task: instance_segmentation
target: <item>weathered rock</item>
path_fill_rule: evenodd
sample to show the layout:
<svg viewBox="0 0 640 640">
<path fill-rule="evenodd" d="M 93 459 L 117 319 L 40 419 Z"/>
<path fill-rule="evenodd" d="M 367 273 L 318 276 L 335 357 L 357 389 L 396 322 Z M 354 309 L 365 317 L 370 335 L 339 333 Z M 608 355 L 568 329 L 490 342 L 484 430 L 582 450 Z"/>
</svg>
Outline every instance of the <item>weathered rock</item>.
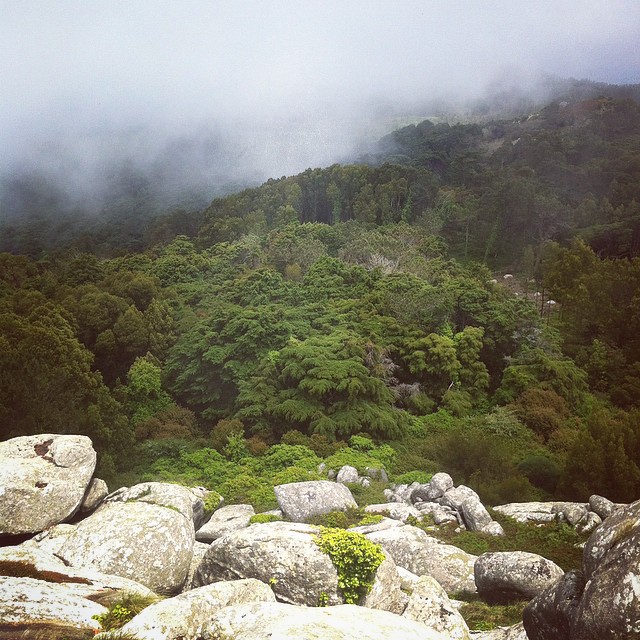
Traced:
<svg viewBox="0 0 640 640">
<path fill-rule="evenodd" d="M 210 544 L 196 541 L 194 544 L 192 557 L 187 576 L 183 588 L 183 592 L 190 590 L 194 576 L 204 556 L 209 548 Z"/>
<path fill-rule="evenodd" d="M 51 554 L 56 554 L 60 549 L 70 534 L 75 530 L 76 526 L 69 524 L 59 524 L 37 534 L 32 538 L 22 543 L 20 546 L 26 548 L 33 548 L 47 552 Z"/>
<path fill-rule="evenodd" d="M 421 577 L 404 568 L 397 565 L 396 569 L 401 581 L 401 586 L 402 590 L 410 594 L 411 594 L 416 587 Z"/>
<path fill-rule="evenodd" d="M 223 607 L 247 603 L 264 602 L 275 602 L 275 598 L 269 586 L 257 580 L 248 579 L 214 584 L 201 587 L 172 598 L 163 600 L 151 605 L 145 609 L 122 628 L 122 632 L 134 635 L 141 640 L 176 640 L 201 638 L 208 630 L 213 614 Z"/>
<path fill-rule="evenodd" d="M 409 498 L 410 503 L 414 504 L 418 504 L 428 501 L 427 494 L 429 487 L 429 483 L 421 483 L 413 489 Z"/>
<path fill-rule="evenodd" d="M 62 559 L 74 566 L 89 567 L 105 573 L 117 575 L 135 580 L 160 593 L 173 593 L 181 588 L 186 578 L 191 560 L 194 541 L 193 521 L 171 505 L 161 506 L 144 502 L 106 502 L 92 515 L 78 524 L 58 553 Z"/>
<path fill-rule="evenodd" d="M 371 486 L 371 479 L 367 477 L 359 477 L 357 483 L 361 485 L 362 487 L 367 488 Z"/>
<path fill-rule="evenodd" d="M 439 500 L 440 504 L 451 508 L 461 513 L 463 503 L 468 500 L 471 500 L 481 504 L 478 494 L 470 488 L 464 485 L 460 485 L 446 491 L 446 492 Z"/>
<path fill-rule="evenodd" d="M 338 472 L 336 479 L 336 481 L 343 484 L 350 483 L 357 483 L 359 479 L 359 475 L 357 469 L 353 467 L 348 465 L 344 465 Z"/>
<path fill-rule="evenodd" d="M 565 519 L 568 524 L 575 527 L 581 520 L 587 516 L 588 510 L 586 506 L 581 504 L 576 503 L 574 504 L 569 504 L 557 513 Z"/>
<path fill-rule="evenodd" d="M 480 632 L 475 632 L 471 634 L 472 640 L 528 640 L 527 635 L 522 623 L 509 627 L 498 627 L 490 631 Z"/>
<path fill-rule="evenodd" d="M 73 593 L 64 585 L 23 577 L 12 577 L 0 576 L 0 640 L 13 640 L 17 638 L 40 637 L 47 638 L 80 637 L 83 632 L 93 633 L 101 627 L 92 616 L 106 613 L 107 609 L 103 606 Z"/>
<path fill-rule="evenodd" d="M 279 603 L 271 604 L 258 603 L 223 608 L 214 614 L 214 618 L 211 625 L 212 637 L 227 637 L 236 640 L 338 640 L 378 640 L 385 638 L 396 640 L 447 640 L 445 636 L 419 623 L 388 612 L 350 605 L 321 608 L 308 608 Z"/>
<path fill-rule="evenodd" d="M 583 503 L 560 502 L 544 502 L 512 503 L 493 507 L 494 511 L 510 517 L 519 522 L 546 523 L 556 521 L 558 513 L 564 512 L 568 509 L 577 504 L 586 507 Z"/>
<path fill-rule="evenodd" d="M 467 625 L 458 610 L 454 608 L 445 592 L 438 582 L 429 576 L 421 576 L 415 586 L 403 615 L 403 617 L 418 621 L 427 627 L 441 633 L 450 640 L 469 640 L 469 630 Z"/>
<path fill-rule="evenodd" d="M 82 502 L 96 465 L 96 454 L 88 437 L 84 436 L 44 434 L 16 438 L 0 443 L 0 535 L 6 534 L 10 535 L 40 532 L 67 519 L 74 514 Z"/>
<path fill-rule="evenodd" d="M 391 497 L 388 499 L 393 502 L 406 502 L 407 504 L 411 504 L 411 498 L 413 494 L 422 484 L 415 482 L 408 485 L 404 484 L 397 485 L 393 487 Z"/>
<path fill-rule="evenodd" d="M 424 489 L 416 493 L 414 503 L 417 499 L 430 502 L 443 497 L 445 493 L 454 487 L 453 480 L 449 474 L 440 472 L 435 474 L 429 482 L 425 485 L 423 485 Z"/>
<path fill-rule="evenodd" d="M 144 596 L 154 596 L 153 592 L 138 582 L 117 576 L 104 574 L 90 569 L 70 567 L 63 563 L 59 558 L 44 550 L 32 547 L 28 547 L 24 545 L 0 547 L 0 575 L 6 575 L 16 577 L 26 577 L 63 585 L 76 596 L 90 599 L 101 604 L 106 604 L 115 599 L 123 592 L 134 593 Z"/>
<path fill-rule="evenodd" d="M 473 568 L 476 557 L 427 535 L 422 529 L 408 525 L 404 526 L 368 533 L 367 538 L 381 545 L 391 556 L 396 564 L 418 575 L 428 575 L 434 578 L 449 593 L 457 592 L 476 593 Z"/>
<path fill-rule="evenodd" d="M 337 571 L 328 555 L 321 551 L 313 538 L 319 531 L 318 527 L 298 523 L 275 522 L 253 525 L 248 528 L 228 533 L 212 543 L 195 574 L 193 582 L 194 587 L 221 581 L 248 578 L 255 578 L 271 585 L 279 601 L 310 606 L 316 606 L 323 601 L 330 605 L 342 604 L 342 598 L 339 592 Z M 367 606 L 375 607 L 396 606 L 393 594 L 382 591 L 400 590 L 400 581 L 396 573 L 395 580 L 387 579 L 390 570 L 388 566 L 383 570 L 380 566 L 372 591 L 367 600 Z M 385 590 L 377 589 L 376 582 L 386 572 Z M 380 594 L 378 599 L 372 598 L 376 593 Z"/>
<path fill-rule="evenodd" d="M 475 581 L 479 595 L 489 602 L 502 602 L 520 598 L 525 599 L 533 598 L 555 584 L 564 574 L 563 570 L 554 563 L 536 554 L 518 551 L 514 552 L 492 552 L 481 555 L 475 562 Z"/>
<path fill-rule="evenodd" d="M 352 527 L 348 530 L 365 535 L 369 533 L 403 526 L 401 521 L 385 517 L 381 521 L 377 523 Z"/>
<path fill-rule="evenodd" d="M 255 513 L 254 508 L 250 505 L 242 504 L 240 505 L 229 505 L 221 508 L 214 512 L 209 521 L 200 528 L 196 533 L 196 540 L 202 542 L 211 542 L 228 532 L 243 528 L 248 527 L 250 519 Z"/>
<path fill-rule="evenodd" d="M 495 523 L 487 510 L 478 498 L 471 496 L 462 502 L 460 507 L 460 511 L 467 529 L 474 531 L 480 531 L 492 535 L 504 535 L 504 531 L 499 523 Z"/>
<path fill-rule="evenodd" d="M 303 522 L 314 516 L 325 514 L 337 510 L 345 511 L 350 508 L 357 508 L 357 504 L 348 488 L 340 483 L 327 481 L 309 481 L 279 485 L 274 488 L 279 507 L 287 519 L 293 522 Z"/>
<path fill-rule="evenodd" d="M 384 503 L 380 504 L 376 504 L 365 506 L 365 512 L 385 515 L 392 519 L 406 523 L 409 518 L 414 518 L 418 520 L 422 519 L 422 514 L 414 507 L 404 503 Z"/>
<path fill-rule="evenodd" d="M 428 514 L 432 517 L 435 524 L 439 525 L 450 522 L 457 522 L 458 518 L 455 511 L 449 507 L 446 507 L 433 502 L 418 502 L 413 506 L 419 510 L 422 515 Z"/>
<path fill-rule="evenodd" d="M 592 511 L 594 512 L 603 520 L 609 517 L 617 508 L 613 502 L 604 497 L 597 495 L 592 495 L 589 499 L 589 505 Z"/>
<path fill-rule="evenodd" d="M 365 470 L 365 474 L 372 479 L 385 483 L 389 482 L 388 476 L 384 468 L 380 467 L 381 468 L 371 468 L 367 467 Z"/>
<path fill-rule="evenodd" d="M 590 537 L 585 548 L 583 558 L 583 570 L 587 581 L 577 611 L 572 629 L 572 638 L 583 640 L 604 639 L 628 640 L 639 638 L 640 632 L 640 500 L 623 509 L 616 510 Z"/>
<path fill-rule="evenodd" d="M 90 483 L 88 489 L 80 506 L 80 512 L 84 514 L 92 512 L 99 506 L 109 493 L 107 484 L 104 480 L 97 478 L 93 478 Z"/>
<path fill-rule="evenodd" d="M 603 522 L 600 516 L 594 512 L 590 511 L 577 523 L 576 528 L 577 531 L 582 534 L 590 534 Z"/>
<path fill-rule="evenodd" d="M 116 503 L 129 503 L 133 502 L 146 503 L 174 510 L 180 513 L 189 520 L 193 520 L 193 506 L 196 501 L 203 502 L 189 488 L 170 483 L 152 482 L 147 482 L 135 485 L 130 488 L 124 487 L 110 494 L 105 500 L 105 504 Z"/>
<path fill-rule="evenodd" d="M 524 627 L 530 640 L 569 640 L 571 636 L 571 627 L 576 614 L 585 583 L 584 577 L 580 571 L 569 571 L 559 581 L 532 600 L 523 611 L 523 619 Z"/>
</svg>

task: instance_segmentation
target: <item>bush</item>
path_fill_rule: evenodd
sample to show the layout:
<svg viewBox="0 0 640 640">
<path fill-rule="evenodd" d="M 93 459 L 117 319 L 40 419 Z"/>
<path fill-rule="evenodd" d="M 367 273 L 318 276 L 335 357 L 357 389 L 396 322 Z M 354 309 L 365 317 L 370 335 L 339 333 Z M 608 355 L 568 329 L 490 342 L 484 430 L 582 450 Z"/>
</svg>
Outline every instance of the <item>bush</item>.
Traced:
<svg viewBox="0 0 640 640">
<path fill-rule="evenodd" d="M 543 455 L 530 455 L 523 459 L 518 465 L 518 470 L 525 475 L 534 486 L 541 488 L 550 493 L 554 492 L 558 484 L 562 471 L 557 462 Z"/>
<path fill-rule="evenodd" d="M 414 470 L 400 474 L 393 479 L 396 484 L 412 484 L 413 482 L 417 482 L 421 484 L 425 484 L 429 482 L 434 475 L 426 472 Z"/>
<path fill-rule="evenodd" d="M 249 524 L 258 524 L 274 522 L 278 521 L 282 521 L 282 518 L 274 514 L 262 513 L 252 515 L 249 521 Z"/>
<path fill-rule="evenodd" d="M 139 594 L 131 593 L 125 593 L 117 600 L 110 604 L 106 613 L 102 614 L 96 614 L 93 618 L 102 626 L 105 631 L 121 628 L 123 626 L 144 609 L 158 600 L 156 596 L 143 596 Z"/>
<path fill-rule="evenodd" d="M 270 480 L 273 486 L 277 486 L 283 484 L 325 479 L 320 474 L 315 471 L 310 471 L 300 467 L 292 466 L 294 467 L 289 467 L 271 476 Z"/>
<path fill-rule="evenodd" d="M 251 504 L 258 511 L 263 511 L 277 508 L 277 501 L 273 490 L 273 486 L 266 480 L 244 473 L 242 473 L 226 481 L 219 487 L 219 491 L 224 497 L 227 504 Z"/>
<path fill-rule="evenodd" d="M 388 501 L 384 495 L 384 489 L 388 487 L 386 484 L 380 481 L 376 481 L 372 480 L 368 488 L 358 483 L 350 483 L 347 485 L 358 505 L 362 507 L 372 504 L 378 504 Z"/>
<path fill-rule="evenodd" d="M 315 538 L 316 542 L 322 551 L 328 555 L 338 572 L 338 586 L 342 593 L 343 599 L 346 604 L 358 604 L 361 598 L 370 592 L 375 577 L 375 573 L 385 557 L 380 546 L 368 540 L 361 534 L 333 528 L 323 528 Z"/>
<path fill-rule="evenodd" d="M 211 446 L 219 452 L 222 453 L 224 449 L 229 443 L 229 436 L 234 435 L 244 438 L 244 425 L 239 419 L 222 419 L 212 428 L 210 435 L 210 440 Z"/>
</svg>

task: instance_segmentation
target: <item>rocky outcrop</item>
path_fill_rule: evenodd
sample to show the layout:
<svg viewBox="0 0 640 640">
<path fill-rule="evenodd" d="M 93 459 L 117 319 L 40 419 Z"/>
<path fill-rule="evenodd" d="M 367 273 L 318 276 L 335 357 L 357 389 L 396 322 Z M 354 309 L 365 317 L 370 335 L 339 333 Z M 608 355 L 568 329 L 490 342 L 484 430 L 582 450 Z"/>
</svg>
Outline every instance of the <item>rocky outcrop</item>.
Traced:
<svg viewBox="0 0 640 640">
<path fill-rule="evenodd" d="M 365 512 L 384 515 L 392 519 L 406 523 L 411 517 L 417 520 L 421 520 L 423 514 L 414 507 L 403 503 L 382 503 L 380 504 L 373 504 L 365 507 Z"/>
<path fill-rule="evenodd" d="M 451 603 L 446 593 L 436 580 L 428 576 L 421 576 L 414 587 L 403 615 L 403 617 L 418 621 L 428 627 L 441 633 L 450 640 L 469 640 L 469 628 L 459 612 Z"/>
<path fill-rule="evenodd" d="M 85 514 L 90 513 L 96 509 L 103 501 L 109 493 L 107 484 L 104 480 L 97 478 L 93 478 L 90 483 L 88 489 L 80 506 L 80 513 Z"/>
<path fill-rule="evenodd" d="M 257 603 L 223 608 L 214 614 L 211 626 L 212 637 L 229 638 L 236 640 L 289 640 L 378 640 L 385 638 L 396 640 L 447 640 L 446 636 L 426 627 L 420 623 L 388 612 L 350 605 L 345 605 L 323 608 L 309 608 L 279 603 Z"/>
<path fill-rule="evenodd" d="M 527 635 L 522 623 L 509 627 L 498 627 L 490 631 L 482 632 L 475 632 L 471 634 L 472 640 L 528 640 Z"/>
<path fill-rule="evenodd" d="M 215 584 L 201 587 L 175 597 L 160 601 L 147 607 L 122 628 L 122 634 L 131 634 L 142 640 L 176 640 L 201 638 L 208 631 L 214 614 L 224 607 L 248 603 L 265 602 L 275 602 L 275 598 L 269 586 L 257 580 L 248 579 Z"/>
<path fill-rule="evenodd" d="M 365 534 L 368 539 L 381 545 L 390 555 L 396 564 L 417 575 L 427 575 L 432 577 L 449 593 L 458 592 L 475 593 L 474 568 L 476 557 L 427 535 L 422 529 L 408 525 L 376 531 Z"/>
<path fill-rule="evenodd" d="M 342 604 L 337 571 L 328 555 L 321 551 L 313 538 L 320 531 L 318 527 L 298 523 L 274 522 L 265 524 L 259 524 L 227 534 L 212 543 L 194 576 L 193 587 L 228 580 L 255 578 L 269 584 L 280 601 L 314 607 L 322 603 L 332 605 Z M 376 581 L 385 577 L 385 589 L 378 589 L 375 580 L 371 595 L 378 593 L 379 599 L 369 598 L 365 604 L 372 607 L 396 608 L 393 592 L 400 592 L 400 581 L 396 572 L 383 564 L 378 570 Z"/>
<path fill-rule="evenodd" d="M 48 638 L 81 638 L 87 633 L 94 634 L 101 626 L 92 616 L 106 613 L 107 608 L 74 593 L 65 585 L 52 583 L 27 577 L 12 577 L 0 576 L 0 640 L 16 640 L 16 638 L 33 638 L 37 637 Z"/>
<path fill-rule="evenodd" d="M 525 610 L 524 619 L 525 628 L 531 640 L 630 640 L 640 635 L 640 531 L 640 500 L 624 508 L 617 508 L 592 534 L 584 549 L 582 571 L 569 574 L 564 580 L 533 600 Z"/>
<path fill-rule="evenodd" d="M 189 491 L 173 484 L 162 488 L 159 483 L 146 483 L 146 489 L 140 489 L 141 485 L 111 495 L 95 513 L 78 524 L 59 550 L 60 557 L 66 562 L 74 566 L 89 567 L 108 574 L 113 574 L 141 582 L 156 592 L 171 593 L 178 591 L 185 581 L 191 560 L 195 536 L 191 500 L 180 490 Z"/>
<path fill-rule="evenodd" d="M 196 533 L 196 541 L 210 543 L 228 532 L 247 527 L 252 516 L 256 513 L 251 505 L 242 504 L 240 505 L 230 505 L 220 508 L 214 512 L 209 521 L 202 526 Z"/>
<path fill-rule="evenodd" d="M 0 535 L 10 535 L 40 532 L 67 519 L 76 512 L 83 500 L 96 465 L 96 454 L 88 437 L 84 436 L 43 434 L 16 438 L 0 443 Z"/>
<path fill-rule="evenodd" d="M 482 554 L 476 561 L 474 569 L 475 581 L 479 595 L 488 602 L 493 603 L 507 602 L 516 599 L 529 599 L 533 598 L 555 584 L 564 574 L 563 570 L 554 563 L 536 554 L 517 551 L 513 552 L 494 552 Z"/>
<path fill-rule="evenodd" d="M 344 511 L 350 508 L 357 508 L 357 504 L 348 488 L 342 484 L 329 481 L 307 481 L 276 486 L 274 490 L 279 507 L 285 518 L 293 522 L 304 522 L 315 516 L 339 510 Z"/>
</svg>

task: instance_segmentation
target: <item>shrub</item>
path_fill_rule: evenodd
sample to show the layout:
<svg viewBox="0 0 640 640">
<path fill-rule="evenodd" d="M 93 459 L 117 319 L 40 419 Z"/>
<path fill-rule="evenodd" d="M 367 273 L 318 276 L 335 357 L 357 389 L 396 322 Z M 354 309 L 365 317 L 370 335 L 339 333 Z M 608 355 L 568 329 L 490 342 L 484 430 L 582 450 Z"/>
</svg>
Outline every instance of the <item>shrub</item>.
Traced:
<svg viewBox="0 0 640 640">
<path fill-rule="evenodd" d="M 349 484 L 347 485 L 358 505 L 362 507 L 372 504 L 378 504 L 388 501 L 384 495 L 384 489 L 388 486 L 384 483 L 379 481 L 371 481 L 369 487 L 365 487 L 358 483 Z"/>
<path fill-rule="evenodd" d="M 558 463 L 544 455 L 530 455 L 523 459 L 518 465 L 518 470 L 526 476 L 533 485 L 541 488 L 551 493 L 555 490 L 562 472 Z"/>
<path fill-rule="evenodd" d="M 282 521 L 282 518 L 274 514 L 262 513 L 252 515 L 249 521 L 249 524 L 258 524 L 274 522 L 278 521 Z"/>
<path fill-rule="evenodd" d="M 324 479 L 320 474 L 315 471 L 310 471 L 301 467 L 291 466 L 273 475 L 270 479 L 273 486 L 284 484 Z"/>
<path fill-rule="evenodd" d="M 365 436 L 357 435 L 352 435 L 349 440 L 349 447 L 355 450 L 365 452 L 370 451 L 375 448 L 375 443 L 369 438 Z"/>
<path fill-rule="evenodd" d="M 213 448 L 222 453 L 224 449 L 228 444 L 230 435 L 239 435 L 244 439 L 244 427 L 242 422 L 237 419 L 221 419 L 213 428 L 210 435 L 210 443 Z"/>
<path fill-rule="evenodd" d="M 110 604 L 106 613 L 93 615 L 93 618 L 102 626 L 105 631 L 121 628 L 123 626 L 144 609 L 158 600 L 156 596 L 143 596 L 139 594 L 131 593 L 125 593 L 117 600 Z"/>
<path fill-rule="evenodd" d="M 363 535 L 341 529 L 322 528 L 315 540 L 321 550 L 329 556 L 338 573 L 338 586 L 342 594 L 343 599 L 346 604 L 358 604 L 361 598 L 370 592 L 375 576 L 375 572 L 385 559 L 384 554 L 380 546 L 366 539 Z"/>
<path fill-rule="evenodd" d="M 397 484 L 412 484 L 413 482 L 417 482 L 421 484 L 424 484 L 429 482 L 434 475 L 423 471 L 414 470 L 399 475 L 394 478 L 394 482 Z"/>
<path fill-rule="evenodd" d="M 225 497 L 225 501 L 229 504 L 236 504 L 247 503 L 252 505 L 257 510 L 268 510 L 277 508 L 277 501 L 274 494 L 272 485 L 265 480 L 254 475 L 250 475 L 242 473 L 224 482 L 219 488 L 220 493 Z"/>
</svg>

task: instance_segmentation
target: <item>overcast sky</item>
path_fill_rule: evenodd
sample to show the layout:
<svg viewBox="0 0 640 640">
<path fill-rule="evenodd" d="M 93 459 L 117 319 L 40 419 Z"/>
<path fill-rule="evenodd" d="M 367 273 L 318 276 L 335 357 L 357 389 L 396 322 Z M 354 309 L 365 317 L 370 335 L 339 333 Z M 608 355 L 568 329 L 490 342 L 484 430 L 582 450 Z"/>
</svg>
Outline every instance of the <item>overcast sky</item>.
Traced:
<svg viewBox="0 0 640 640">
<path fill-rule="evenodd" d="M 145 127 L 171 135 L 199 127 L 231 127 L 246 122 L 279 122 L 284 133 L 287 123 L 305 122 L 311 113 L 319 121 L 350 117 L 378 100 L 415 103 L 442 94 L 478 95 L 494 77 L 516 78 L 539 72 L 616 83 L 640 83 L 640 0 L 180 0 L 0 0 L 0 147 L 4 166 L 10 157 L 42 153 L 43 141 L 57 135 L 72 141 L 97 130 Z M 334 151 L 331 139 L 323 146 L 322 136 L 330 127 L 309 133 L 310 145 L 319 148 L 318 164 L 326 161 Z"/>
</svg>

